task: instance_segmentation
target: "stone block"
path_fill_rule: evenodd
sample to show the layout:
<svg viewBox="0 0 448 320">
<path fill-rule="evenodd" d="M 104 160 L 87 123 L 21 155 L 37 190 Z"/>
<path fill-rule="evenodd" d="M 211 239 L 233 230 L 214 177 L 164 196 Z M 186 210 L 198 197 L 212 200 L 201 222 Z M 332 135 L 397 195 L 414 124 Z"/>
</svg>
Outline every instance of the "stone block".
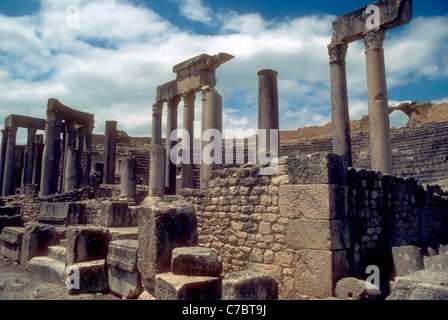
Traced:
<svg viewBox="0 0 448 320">
<path fill-rule="evenodd" d="M 173 274 L 181 275 L 200 276 L 208 276 L 215 277 L 220 275 L 222 271 L 222 263 L 217 255 L 211 249 L 202 247 L 182 247 L 173 249 L 172 254 L 172 260 L 171 269 Z"/>
<path fill-rule="evenodd" d="M 21 227 L 5 227 L 2 231 L 0 235 L 0 254 L 5 257 L 20 264 L 21 257 L 22 243 L 22 239 L 25 232 L 25 228 Z"/>
<path fill-rule="evenodd" d="M 219 277 L 191 276 L 181 275 L 175 275 L 171 273 L 165 273 L 159 274 L 155 277 L 155 298 L 159 300 L 216 300 L 221 298 L 221 285 L 222 279 Z"/>
<path fill-rule="evenodd" d="M 413 246 L 402 246 L 400 247 L 392 247 L 392 253 L 395 270 L 395 274 L 397 277 L 404 276 L 416 271 L 423 269 L 424 265 L 422 253 L 420 248 Z"/>
<path fill-rule="evenodd" d="M 26 264 L 26 268 L 33 273 L 50 281 L 60 284 L 64 282 L 67 276 L 65 273 L 65 263 L 59 261 L 49 257 L 40 256 L 30 259 Z"/>
<path fill-rule="evenodd" d="M 22 241 L 21 263 L 24 267 L 28 261 L 32 258 L 38 256 L 46 256 L 48 253 L 48 246 L 57 245 L 60 239 L 64 237 L 65 233 L 65 227 L 63 228 L 32 222 L 34 223 L 26 223 Z"/>
<path fill-rule="evenodd" d="M 86 262 L 76 263 L 72 266 L 77 268 L 79 277 L 79 289 L 75 288 L 69 289 L 69 294 L 87 293 L 98 292 L 102 292 L 108 289 L 108 285 L 106 269 L 106 260 L 102 259 Z"/>
<path fill-rule="evenodd" d="M 81 203 L 73 202 L 44 202 L 41 206 L 39 214 L 37 218 L 38 222 L 43 223 L 65 225 L 65 226 L 72 225 L 81 224 L 85 223 L 85 204 Z"/>
<path fill-rule="evenodd" d="M 343 157 L 330 153 L 313 153 L 315 154 L 296 156 L 288 158 L 288 170 L 290 183 L 295 184 L 345 184 L 347 177 L 347 166 Z"/>
<path fill-rule="evenodd" d="M 391 295 L 386 299 L 391 300 L 448 300 L 448 270 L 423 269 L 402 277 L 396 277 L 392 290 Z"/>
<path fill-rule="evenodd" d="M 338 281 L 335 288 L 335 296 L 340 299 L 359 300 L 374 300 L 378 299 L 383 295 L 379 289 L 368 289 L 366 285 L 366 281 L 351 277 L 347 277 Z"/>
<path fill-rule="evenodd" d="M 341 219 L 347 217 L 347 210 L 348 186 L 329 184 L 307 184 L 305 185 L 281 185 L 279 188 L 279 198 L 278 202 L 281 217 L 287 218 L 326 219 Z"/>
<path fill-rule="evenodd" d="M 66 239 L 66 243 L 67 247 L 66 251 L 67 267 L 75 263 L 86 262 L 94 260 L 101 260 L 107 258 L 108 250 L 108 246 L 111 239 L 109 231 L 103 227 L 86 225 L 82 226 L 71 226 L 67 228 Z"/>
<path fill-rule="evenodd" d="M 140 295 L 143 289 L 141 285 L 141 281 L 137 266 L 138 244 L 138 240 L 117 240 L 109 242 L 109 246 L 107 259 L 108 271 L 108 282 L 110 290 L 114 293 L 126 298 L 134 298 Z"/>
<path fill-rule="evenodd" d="M 100 216 L 100 225 L 107 227 L 123 227 L 138 226 L 138 218 L 135 213 L 135 211 L 129 208 L 129 203 L 123 202 L 119 202 L 105 201 L 101 203 Z"/>
<path fill-rule="evenodd" d="M 274 279 L 266 274 L 249 270 L 248 270 L 231 273 L 222 281 L 222 300 L 278 300 L 278 284 Z"/>
<path fill-rule="evenodd" d="M 164 202 L 157 198 L 147 198 L 142 204 L 138 214 L 139 218 L 138 229 L 138 268 L 141 275 L 144 286 L 151 290 L 155 289 L 154 288 L 155 275 L 159 273 L 165 273 L 170 271 L 171 267 L 172 249 L 180 247 L 194 246 L 198 244 L 197 221 L 194 208 L 192 204 L 184 200 L 177 200 L 170 202 Z"/>
<path fill-rule="evenodd" d="M 321 249 L 332 250 L 350 248 L 350 236 L 348 224 L 346 220 L 312 220 L 300 219 L 291 222 L 287 227 L 286 237 L 287 247 L 297 250 L 304 249 Z"/>
<path fill-rule="evenodd" d="M 0 234 L 4 228 L 7 227 L 23 227 L 23 221 L 21 215 L 1 215 L 1 212 L 0 215 Z"/>
</svg>

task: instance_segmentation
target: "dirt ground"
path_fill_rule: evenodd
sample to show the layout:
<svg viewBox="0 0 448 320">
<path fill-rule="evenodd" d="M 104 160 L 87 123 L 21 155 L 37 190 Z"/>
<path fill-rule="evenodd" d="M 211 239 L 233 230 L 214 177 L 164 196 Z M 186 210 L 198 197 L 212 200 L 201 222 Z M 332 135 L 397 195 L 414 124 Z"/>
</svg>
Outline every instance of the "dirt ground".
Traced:
<svg viewBox="0 0 448 320">
<path fill-rule="evenodd" d="M 0 256 L 0 300 L 120 300 L 120 298 L 112 294 L 96 293 L 81 294 L 75 295 L 70 295 L 67 289 L 63 283 L 59 284 L 50 282 L 45 279 L 38 276 L 25 269 L 18 264 L 10 260 Z"/>
</svg>

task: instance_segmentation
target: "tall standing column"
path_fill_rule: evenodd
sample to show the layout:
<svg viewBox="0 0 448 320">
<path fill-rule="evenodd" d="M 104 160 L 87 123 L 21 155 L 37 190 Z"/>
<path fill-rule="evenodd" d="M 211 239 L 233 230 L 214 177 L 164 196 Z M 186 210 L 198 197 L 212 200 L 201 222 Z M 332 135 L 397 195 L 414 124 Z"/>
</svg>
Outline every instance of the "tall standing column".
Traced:
<svg viewBox="0 0 448 320">
<path fill-rule="evenodd" d="M 160 145 L 152 145 L 150 151 L 150 167 L 149 190 L 149 196 L 155 197 L 159 197 L 165 195 L 165 170 L 166 152 L 165 147 L 159 144 Z"/>
<path fill-rule="evenodd" d="M 67 161 L 69 152 L 74 153 L 68 149 L 73 148 L 76 150 L 76 123 L 73 121 L 69 121 L 65 120 L 65 136 L 63 158 L 63 166 L 61 166 L 61 173 L 62 171 L 60 182 L 60 188 L 62 192 L 67 192 L 73 189 L 73 183 L 66 183 L 67 174 L 72 174 L 73 168 L 69 168 L 67 172 L 68 160 Z M 65 186 L 70 186 L 70 189 L 66 189 Z M 69 156 L 73 157 L 73 154 Z"/>
<path fill-rule="evenodd" d="M 88 181 L 83 181 L 83 165 L 84 163 L 85 166 L 85 162 L 83 163 L 84 153 L 85 139 L 85 126 L 81 125 L 78 125 L 75 127 L 76 131 L 76 147 L 77 151 L 76 158 L 76 163 L 77 169 L 76 169 L 78 176 L 77 180 L 78 182 L 78 187 L 82 188 L 88 185 Z"/>
<path fill-rule="evenodd" d="M 8 138 L 6 152 L 5 165 L 2 194 L 3 196 L 7 196 L 13 193 L 11 189 L 12 187 L 13 174 L 14 164 L 14 159 L 16 143 L 17 127 L 8 127 L 7 130 Z"/>
<path fill-rule="evenodd" d="M 47 117 L 45 129 L 45 145 L 43 154 L 40 190 L 40 196 L 47 196 L 56 193 L 58 185 L 58 180 L 59 164 L 61 152 L 60 147 L 60 139 L 62 123 L 62 119 L 58 112 L 47 109 Z"/>
<path fill-rule="evenodd" d="M 158 101 L 160 102 L 155 102 L 152 107 L 153 114 L 152 115 L 152 130 L 151 141 L 151 145 L 160 145 L 162 142 L 162 116 L 163 102 Z"/>
<path fill-rule="evenodd" d="M 35 136 L 34 152 L 33 155 L 34 156 L 33 163 L 33 165 L 32 184 L 36 184 L 38 185 L 40 184 L 42 165 L 42 158 L 44 146 L 44 136 L 40 134 Z"/>
<path fill-rule="evenodd" d="M 105 135 L 104 158 L 104 165 L 103 184 L 114 184 L 115 180 L 115 172 L 116 150 L 117 128 L 117 121 L 106 121 L 105 128 Z"/>
<path fill-rule="evenodd" d="M 184 152 L 188 152 L 189 156 L 188 163 L 183 162 L 182 175 L 182 188 L 193 188 L 193 177 L 194 173 L 193 164 L 194 138 L 194 111 L 195 91 L 189 91 L 188 93 L 184 94 L 183 98 L 184 102 L 183 121 L 183 129 L 189 134 L 183 136 L 182 139 L 183 143 L 188 146 L 189 150 L 183 150 Z"/>
<path fill-rule="evenodd" d="M 34 150 L 35 138 L 37 130 L 38 129 L 32 128 L 28 128 L 27 144 L 26 147 L 25 153 L 24 166 L 22 175 L 21 188 L 21 194 L 25 194 L 26 184 L 28 184 L 32 183 L 33 166 L 34 154 Z"/>
<path fill-rule="evenodd" d="M 333 153 L 344 156 L 348 166 L 352 166 L 351 138 L 347 91 L 345 60 L 348 45 L 345 42 L 341 43 L 333 43 L 333 42 L 328 45 L 328 52 L 330 59 L 330 74 L 331 96 L 332 131 L 332 139 Z"/>
<path fill-rule="evenodd" d="M 364 37 L 366 61 L 367 85 L 369 116 L 370 147 L 371 157 L 371 169 L 380 171 L 384 174 L 393 174 L 389 118 L 388 101 L 386 79 L 383 46 L 383 41 L 386 33 L 382 30 L 372 30 L 365 32 Z"/>
<path fill-rule="evenodd" d="M 82 187 L 87 186 L 89 183 L 91 168 L 91 163 L 92 145 L 92 141 L 93 123 L 90 125 L 86 126 L 85 131 L 84 137 L 84 141 L 83 164 L 82 176 L 81 183 L 80 181 Z"/>
<path fill-rule="evenodd" d="M 1 130 L 2 136 L 1 144 L 0 163 L 0 192 L 1 192 L 3 188 L 4 173 L 5 167 L 6 155 L 8 136 L 6 128 Z"/>
<path fill-rule="evenodd" d="M 78 188 L 78 184 L 77 155 L 77 149 L 71 146 L 67 146 L 65 150 L 66 158 L 65 165 L 64 192 L 68 192 L 70 191 Z"/>
<path fill-rule="evenodd" d="M 218 91 L 207 86 L 202 89 L 202 122 L 201 143 L 201 156 L 200 179 L 200 184 L 201 188 L 204 188 L 206 180 L 209 176 L 212 170 L 219 170 L 222 166 L 222 99 Z M 209 138 L 203 133 L 210 129 L 214 129 L 218 132 L 213 137 L 213 141 L 208 143 L 202 139 Z M 213 149 L 213 155 L 210 153 Z"/>
<path fill-rule="evenodd" d="M 120 186 L 121 190 L 121 199 L 127 201 L 136 201 L 136 195 L 137 195 L 136 191 L 137 169 L 137 164 L 135 159 L 131 157 L 128 157 L 121 160 L 121 164 L 120 168 L 121 174 Z"/>
<path fill-rule="evenodd" d="M 172 195 L 176 194 L 176 164 L 171 161 L 171 152 L 172 148 L 176 145 L 177 141 L 171 141 L 170 138 L 172 132 L 177 129 L 177 119 L 178 105 L 180 101 L 180 96 L 176 96 L 167 100 L 167 115 L 166 138 L 166 165 L 165 180 L 166 194 Z"/>
<path fill-rule="evenodd" d="M 279 129 L 279 121 L 278 98 L 277 76 L 278 72 L 268 69 L 264 69 L 257 72 L 258 78 L 258 125 L 259 129 L 265 129 L 267 134 L 266 145 L 266 150 L 271 150 L 269 134 L 271 129 Z M 279 146 L 279 140 L 277 140 L 277 146 Z"/>
</svg>

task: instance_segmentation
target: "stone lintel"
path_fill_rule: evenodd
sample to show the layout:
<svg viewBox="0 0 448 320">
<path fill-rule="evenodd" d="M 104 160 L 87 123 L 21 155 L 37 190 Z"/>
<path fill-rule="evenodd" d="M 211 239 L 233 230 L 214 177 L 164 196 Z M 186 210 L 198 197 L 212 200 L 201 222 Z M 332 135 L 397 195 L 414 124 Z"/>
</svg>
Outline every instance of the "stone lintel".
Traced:
<svg viewBox="0 0 448 320">
<path fill-rule="evenodd" d="M 13 114 L 12 114 L 5 118 L 5 128 L 10 127 L 15 127 L 32 128 L 40 130 L 45 130 L 45 119 L 41 119 L 32 117 Z"/>
<path fill-rule="evenodd" d="M 364 13 L 368 5 L 363 7 L 338 17 L 333 23 L 333 33 L 332 42 L 350 42 L 358 40 L 363 37 L 363 32 L 367 31 L 366 20 L 370 13 Z M 372 3 L 372 5 L 378 6 L 380 19 L 380 29 L 387 30 L 409 22 L 412 17 L 412 0 L 383 0 Z"/>
<path fill-rule="evenodd" d="M 73 121 L 79 124 L 83 124 L 93 129 L 94 121 L 94 115 L 92 114 L 76 110 L 75 110 L 64 105 L 56 99 L 52 98 L 49 98 L 47 106 L 47 110 L 56 112 L 60 114 L 64 120 L 68 120 Z"/>
<path fill-rule="evenodd" d="M 157 94 L 156 101 L 165 102 L 170 99 L 177 95 L 178 95 L 177 88 L 177 82 L 178 81 L 174 80 L 157 87 Z"/>
</svg>

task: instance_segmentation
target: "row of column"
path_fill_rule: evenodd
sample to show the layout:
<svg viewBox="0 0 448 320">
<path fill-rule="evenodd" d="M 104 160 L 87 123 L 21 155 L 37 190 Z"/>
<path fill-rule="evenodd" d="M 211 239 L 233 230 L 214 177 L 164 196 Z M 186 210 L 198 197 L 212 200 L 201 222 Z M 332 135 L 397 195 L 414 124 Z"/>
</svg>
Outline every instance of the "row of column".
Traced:
<svg viewBox="0 0 448 320">
<path fill-rule="evenodd" d="M 385 34 L 384 30 L 372 30 L 364 33 L 363 40 L 365 44 L 368 101 L 369 115 L 370 150 L 371 158 L 371 169 L 379 171 L 385 174 L 393 174 L 388 102 L 383 45 Z M 347 50 L 347 43 L 343 42 L 339 43 L 330 43 L 328 47 L 328 51 L 330 58 L 331 96 L 332 124 L 332 134 L 333 152 L 345 156 L 348 165 L 352 167 L 352 160 L 350 130 L 345 63 L 345 58 Z"/>
<path fill-rule="evenodd" d="M 18 127 L 8 127 L 2 130 L 1 129 L 2 134 L 0 162 L 0 189 L 3 196 L 7 196 L 15 193 L 14 186 L 14 178 L 13 180 L 16 142 Z M 43 146 L 43 135 L 36 135 L 37 129 L 35 128 L 28 128 L 27 142 L 24 157 L 24 162 L 20 187 L 20 193 L 25 194 L 26 184 L 39 184 Z"/>
<path fill-rule="evenodd" d="M 55 111 L 47 109 L 47 120 L 45 130 L 45 146 L 43 154 L 41 179 L 39 196 L 47 196 L 59 192 L 67 192 L 74 189 L 88 185 L 91 164 L 92 136 L 93 127 L 78 124 L 73 121 L 65 120 L 65 130 L 62 132 L 63 124 L 63 120 L 62 115 Z M 62 145 L 61 144 L 61 131 L 63 134 Z"/>
</svg>

